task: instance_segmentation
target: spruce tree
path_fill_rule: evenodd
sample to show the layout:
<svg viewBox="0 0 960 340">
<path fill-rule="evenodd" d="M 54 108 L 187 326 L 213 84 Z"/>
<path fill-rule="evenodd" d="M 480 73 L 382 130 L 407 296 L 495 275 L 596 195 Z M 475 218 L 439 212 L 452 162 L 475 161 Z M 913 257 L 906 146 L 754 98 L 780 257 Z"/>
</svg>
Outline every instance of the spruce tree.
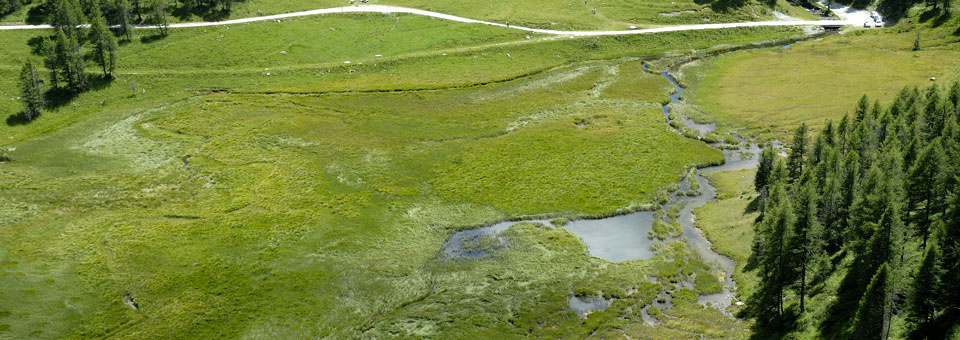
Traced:
<svg viewBox="0 0 960 340">
<path fill-rule="evenodd" d="M 23 65 L 20 76 L 21 94 L 21 100 L 24 105 L 23 118 L 29 121 L 39 116 L 41 110 L 45 105 L 42 89 L 42 80 L 39 76 L 31 61 L 27 60 Z"/>
<path fill-rule="evenodd" d="M 853 323 L 851 335 L 851 339 L 856 340 L 877 340 L 883 337 L 885 326 L 885 314 L 889 311 L 887 310 L 888 300 L 887 292 L 888 270 L 887 265 L 883 264 L 876 272 L 873 276 L 865 292 L 859 302 Z"/>
</svg>

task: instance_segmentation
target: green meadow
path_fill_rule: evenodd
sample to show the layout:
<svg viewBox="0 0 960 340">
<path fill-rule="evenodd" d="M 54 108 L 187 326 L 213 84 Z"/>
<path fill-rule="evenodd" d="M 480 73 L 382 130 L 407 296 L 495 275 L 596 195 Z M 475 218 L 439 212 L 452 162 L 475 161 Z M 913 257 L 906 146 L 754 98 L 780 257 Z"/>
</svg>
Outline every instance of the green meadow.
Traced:
<svg viewBox="0 0 960 340">
<path fill-rule="evenodd" d="M 680 73 L 682 80 L 697 89 L 685 98 L 700 109 L 697 120 L 717 122 L 721 126 L 783 138 L 804 121 L 816 130 L 829 119 L 837 121 L 850 111 L 864 93 L 872 100 L 888 104 L 903 87 L 926 87 L 935 83 L 944 86 L 960 76 L 960 35 L 954 30 L 959 22 L 955 16 L 946 23 L 935 20 L 920 21 L 923 16 L 921 7 L 912 9 L 899 25 L 882 29 L 857 30 L 793 44 L 787 48 L 777 47 L 736 52 L 687 64 Z M 918 35 L 921 48 L 917 51 L 912 50 Z"/>
<path fill-rule="evenodd" d="M 645 338 L 747 338 L 749 325 L 696 303 L 696 296 L 720 288 L 712 269 L 682 242 L 661 243 L 652 259 L 614 263 L 592 257 L 578 237 L 563 229 L 521 223 L 505 232 L 506 245 L 486 258 L 467 260 L 443 257 L 443 242 L 455 231 L 499 221 L 534 216 L 572 218 L 609 215 L 649 207 L 659 191 L 678 182 L 692 167 L 721 162 L 722 154 L 701 142 L 683 137 L 664 123 L 660 106 L 673 88 L 662 77 L 642 72 L 642 61 L 762 41 L 795 38 L 801 33 L 789 28 L 762 28 L 581 39 L 526 37 L 516 31 L 399 15 L 332 16 L 199 29 L 176 29 L 160 40 L 149 31 L 123 46 L 115 80 L 105 81 L 91 73 L 92 89 L 72 97 L 51 96 L 50 108 L 29 125 L 0 125 L 0 146 L 10 159 L 0 165 L 0 338 L 242 338 L 580 338 L 590 336 Z M 19 111 L 17 76 L 24 58 L 34 58 L 29 43 L 41 30 L 0 33 L 0 111 L 7 115 Z M 611 308 L 581 318 L 567 308 L 567 299 L 573 295 L 613 299 Z M 653 326 L 644 323 L 641 312 L 661 291 L 671 294 L 674 308 L 650 311 Z"/>
</svg>

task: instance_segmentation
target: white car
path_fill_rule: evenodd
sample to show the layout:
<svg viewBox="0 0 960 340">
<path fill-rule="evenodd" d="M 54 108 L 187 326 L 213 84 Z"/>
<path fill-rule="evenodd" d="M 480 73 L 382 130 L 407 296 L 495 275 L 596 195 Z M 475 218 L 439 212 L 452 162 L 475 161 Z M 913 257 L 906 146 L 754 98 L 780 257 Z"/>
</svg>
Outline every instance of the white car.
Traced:
<svg viewBox="0 0 960 340">
<path fill-rule="evenodd" d="M 865 20 L 863 26 L 864 28 L 868 28 L 872 27 L 872 21 L 869 20 Z"/>
<path fill-rule="evenodd" d="M 884 26 L 884 22 L 879 20 L 874 22 L 874 27 L 875 27 L 879 28 Z"/>
<path fill-rule="evenodd" d="M 875 11 L 872 11 L 870 15 L 872 19 L 879 21 L 880 19 L 881 18 L 879 13 Z"/>
</svg>

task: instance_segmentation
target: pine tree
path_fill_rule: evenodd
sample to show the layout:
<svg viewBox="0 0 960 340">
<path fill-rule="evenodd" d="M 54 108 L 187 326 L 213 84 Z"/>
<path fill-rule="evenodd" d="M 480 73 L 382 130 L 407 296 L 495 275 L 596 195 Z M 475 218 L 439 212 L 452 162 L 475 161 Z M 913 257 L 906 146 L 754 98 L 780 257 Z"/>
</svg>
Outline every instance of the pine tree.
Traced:
<svg viewBox="0 0 960 340">
<path fill-rule="evenodd" d="M 805 123 L 802 123 L 795 131 L 788 159 L 788 169 L 791 182 L 799 178 L 803 171 L 803 166 L 807 144 L 807 127 Z"/>
<path fill-rule="evenodd" d="M 106 25 L 106 21 L 100 12 L 97 5 L 91 13 L 91 26 L 89 38 L 93 45 L 93 55 L 95 60 L 102 68 L 104 78 L 112 78 L 112 74 L 115 68 L 116 63 L 118 46 L 116 39 Z"/>
<path fill-rule="evenodd" d="M 852 328 L 851 339 L 856 340 L 877 340 L 883 337 L 885 325 L 885 314 L 889 311 L 887 310 L 888 300 L 887 292 L 888 270 L 887 265 L 883 264 L 876 272 L 873 276 L 865 292 L 859 302 Z"/>
<path fill-rule="evenodd" d="M 908 319 L 914 326 L 913 334 L 915 338 L 922 339 L 933 339 L 933 334 L 932 325 L 938 306 L 938 300 L 940 288 L 939 278 L 941 274 L 941 268 L 939 254 L 936 244 L 932 244 L 928 247 L 921 264 L 914 276 L 912 284 L 911 294 L 908 301 L 907 309 Z"/>
<path fill-rule="evenodd" d="M 21 100 L 24 105 L 23 117 L 29 121 L 39 116 L 41 110 L 45 105 L 42 89 L 42 81 L 32 63 L 28 59 L 22 68 L 20 76 L 21 94 Z"/>
</svg>

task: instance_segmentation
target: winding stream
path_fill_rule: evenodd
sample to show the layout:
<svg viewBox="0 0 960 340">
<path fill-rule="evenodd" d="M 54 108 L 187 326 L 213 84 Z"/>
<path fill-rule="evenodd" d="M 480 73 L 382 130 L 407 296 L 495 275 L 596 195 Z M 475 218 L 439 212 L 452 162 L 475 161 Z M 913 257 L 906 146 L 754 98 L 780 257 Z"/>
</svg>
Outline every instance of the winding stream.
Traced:
<svg viewBox="0 0 960 340">
<path fill-rule="evenodd" d="M 466 242 L 489 236 L 502 242 L 499 233 L 518 223 L 525 222 L 538 223 L 551 227 L 562 227 L 575 234 L 582 239 L 591 255 L 615 262 L 650 258 L 656 254 L 649 248 L 659 241 L 649 236 L 653 222 L 657 218 L 654 211 L 641 211 L 606 218 L 573 220 L 562 226 L 555 226 L 548 220 L 539 219 L 502 222 L 488 226 L 461 231 L 452 235 L 444 245 L 444 253 L 449 258 L 479 258 L 489 255 L 491 251 L 464 246 Z M 690 196 L 674 193 L 669 202 L 661 207 L 666 211 L 671 206 L 680 204 L 681 208 L 677 221 L 681 224 L 682 234 L 691 248 L 697 251 L 705 262 L 722 271 L 725 277 L 721 292 L 697 297 L 700 304 L 713 306 L 729 317 L 734 316 L 725 310 L 734 301 L 736 284 L 731 277 L 736 265 L 735 261 L 712 250 L 711 244 L 695 225 L 693 210 L 715 199 L 717 191 L 702 174 L 746 169 L 757 167 L 760 148 L 754 143 L 745 148 L 734 150 L 724 150 L 725 164 L 703 168 L 696 172 L 695 180 L 699 183 L 700 195 Z M 594 310 L 603 310 L 609 306 L 609 301 L 586 300 L 571 295 L 568 307 L 582 317 Z M 669 103 L 677 103 L 685 90 L 667 71 L 660 74 L 676 88 L 670 96 L 670 101 L 662 107 L 668 126 L 670 122 Z M 684 121 L 686 125 L 703 133 L 708 133 L 716 128 L 715 124 L 698 124 L 692 121 Z"/>
</svg>

